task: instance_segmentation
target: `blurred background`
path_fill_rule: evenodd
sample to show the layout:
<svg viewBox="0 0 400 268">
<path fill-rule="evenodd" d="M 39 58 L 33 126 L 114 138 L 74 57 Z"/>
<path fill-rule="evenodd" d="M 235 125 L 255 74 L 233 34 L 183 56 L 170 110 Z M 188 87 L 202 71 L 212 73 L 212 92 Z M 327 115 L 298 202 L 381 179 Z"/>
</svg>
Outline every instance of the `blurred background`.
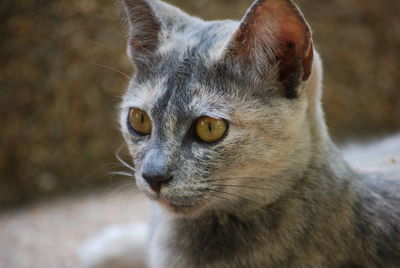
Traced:
<svg viewBox="0 0 400 268">
<path fill-rule="evenodd" d="M 125 28 L 121 22 L 116 1 L 95 0 L 3 0 L 0 4 L 0 29 L 1 33 L 0 78 L 0 208 L 23 204 L 44 197 L 107 186 L 113 179 L 106 175 L 115 161 L 115 152 L 122 143 L 116 119 L 118 101 L 128 83 L 123 73 L 130 75 L 132 71 L 130 63 L 125 55 Z M 319 4 L 311 0 L 297 0 L 314 30 L 315 42 L 324 62 L 325 76 L 324 104 L 329 127 L 334 138 L 340 142 L 350 139 L 365 139 L 392 133 L 400 129 L 400 37 L 400 2 L 389 0 L 329 0 Z M 239 19 L 250 4 L 251 0 L 170 0 L 192 14 L 208 19 L 228 18 Z"/>
<path fill-rule="evenodd" d="M 120 19 L 119 9 L 116 1 L 104 0 L 1 0 L 0 8 L 0 210 L 24 206 L 33 202 L 73 193 L 85 193 L 101 189 L 112 190 L 119 178 L 112 178 L 106 174 L 116 167 L 115 153 L 122 143 L 116 119 L 118 102 L 127 84 L 126 74 L 130 76 L 132 69 L 125 53 L 125 28 Z M 388 135 L 400 131 L 400 19 L 400 1 L 386 0 L 329 0 L 325 1 L 297 0 L 314 31 L 315 44 L 323 59 L 325 74 L 324 106 L 330 131 L 336 141 L 342 143 L 351 140 L 367 140 Z M 174 4 L 195 15 L 208 19 L 232 18 L 240 19 L 252 1 L 248 0 L 169 0 Z"/>
</svg>

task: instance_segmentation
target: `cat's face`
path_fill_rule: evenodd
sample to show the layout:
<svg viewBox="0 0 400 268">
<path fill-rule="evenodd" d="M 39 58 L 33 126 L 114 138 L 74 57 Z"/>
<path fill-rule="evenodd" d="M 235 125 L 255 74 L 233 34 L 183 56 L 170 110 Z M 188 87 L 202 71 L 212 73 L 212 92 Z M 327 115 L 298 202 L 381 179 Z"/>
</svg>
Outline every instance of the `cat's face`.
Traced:
<svg viewBox="0 0 400 268">
<path fill-rule="evenodd" d="M 243 204 L 252 207 L 275 200 L 279 194 L 294 183 L 286 174 L 290 174 L 294 159 L 300 159 L 306 145 L 306 116 L 307 100 L 299 93 L 303 79 L 310 70 L 296 58 L 294 69 L 281 71 L 283 66 L 267 57 L 262 67 L 258 59 L 251 63 L 243 62 L 244 53 L 235 40 L 247 29 L 235 22 L 205 22 L 188 17 L 179 11 L 160 2 L 126 1 L 129 14 L 138 10 L 151 10 L 152 5 L 158 5 L 157 11 L 166 15 L 161 19 L 151 15 L 152 28 L 147 28 L 145 35 L 138 29 L 131 35 L 130 54 L 138 70 L 131 82 L 122 102 L 120 120 L 122 131 L 135 165 L 135 176 L 138 187 L 152 199 L 158 201 L 170 210 L 180 214 L 196 215 L 207 209 L 235 209 Z M 204 121 L 212 140 L 203 137 L 199 125 L 205 118 L 212 121 Z M 252 7 L 242 25 L 248 20 L 254 20 L 251 10 L 263 7 L 261 2 Z M 245 61 L 249 61 L 258 51 L 253 51 Z M 137 15 L 131 23 L 133 28 L 138 19 Z M 148 36 L 152 30 L 158 34 Z M 221 128 L 209 122 L 217 122 Z"/>
</svg>

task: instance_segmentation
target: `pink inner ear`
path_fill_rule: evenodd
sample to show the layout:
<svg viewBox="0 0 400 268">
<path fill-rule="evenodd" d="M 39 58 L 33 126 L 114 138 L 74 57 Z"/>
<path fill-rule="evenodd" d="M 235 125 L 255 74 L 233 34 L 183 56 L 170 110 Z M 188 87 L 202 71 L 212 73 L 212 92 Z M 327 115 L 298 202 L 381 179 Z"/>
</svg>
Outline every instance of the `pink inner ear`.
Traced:
<svg viewBox="0 0 400 268">
<path fill-rule="evenodd" d="M 286 67 L 291 68 L 288 66 L 294 66 L 297 64 L 296 62 L 299 57 L 301 58 L 303 70 L 303 75 L 302 80 L 304 81 L 308 79 L 311 73 L 313 57 L 311 34 L 308 30 L 304 24 L 300 24 L 294 20 L 293 22 L 293 17 L 287 17 L 286 16 L 287 20 L 278 23 L 279 27 L 280 28 L 276 37 L 277 39 L 279 49 L 278 50 L 278 57 Z"/>
<path fill-rule="evenodd" d="M 269 2 L 270 11 L 272 15 L 270 20 L 274 20 L 278 29 L 274 29 L 277 38 L 278 50 L 281 55 L 277 56 L 287 64 L 295 64 L 296 58 L 301 57 L 303 68 L 303 75 L 302 79 L 303 81 L 307 80 L 311 73 L 312 62 L 313 58 L 311 31 L 303 16 L 296 6 L 291 1 L 283 0 L 266 0 L 266 3 Z"/>
<path fill-rule="evenodd" d="M 313 59 L 312 52 L 311 30 L 297 7 L 289 0 L 258 0 L 251 8 L 242 22 L 240 27 L 235 34 L 229 48 L 229 52 L 227 56 L 238 56 L 243 59 L 253 60 L 251 55 L 263 55 L 254 50 L 261 47 L 270 48 L 270 52 L 276 51 L 274 56 L 269 53 L 265 54 L 265 62 L 273 61 L 278 58 L 283 64 L 286 70 L 293 70 L 299 58 L 301 58 L 303 66 L 303 80 L 307 80 L 311 72 L 312 60 Z"/>
<path fill-rule="evenodd" d="M 311 42 L 311 31 L 307 23 L 299 12 L 296 7 L 287 6 L 288 4 L 287 2 L 286 6 L 277 11 L 278 16 L 274 16 L 276 19 L 276 25 L 278 25 L 277 33 L 278 42 L 282 44 L 288 43 L 292 43 L 296 44 L 296 56 L 306 57 L 308 53 Z M 280 1 L 285 2 L 287 1 Z"/>
<path fill-rule="evenodd" d="M 265 4 L 269 7 L 269 20 L 272 20 L 277 27 L 277 29 L 273 29 L 276 33 L 277 40 L 279 44 L 293 43 L 296 44 L 296 49 L 295 51 L 297 56 L 305 57 L 308 51 L 311 40 L 311 31 L 308 25 L 303 16 L 296 6 L 292 2 L 288 0 L 264 0 Z"/>
<path fill-rule="evenodd" d="M 305 50 L 304 48 L 305 44 L 304 32 L 301 26 L 300 25 L 289 22 L 281 22 L 283 23 L 279 23 L 280 27 L 280 32 L 278 36 L 278 42 L 282 44 L 287 44 L 291 43 L 296 45 L 295 46 L 296 55 L 303 56 L 304 56 Z"/>
</svg>

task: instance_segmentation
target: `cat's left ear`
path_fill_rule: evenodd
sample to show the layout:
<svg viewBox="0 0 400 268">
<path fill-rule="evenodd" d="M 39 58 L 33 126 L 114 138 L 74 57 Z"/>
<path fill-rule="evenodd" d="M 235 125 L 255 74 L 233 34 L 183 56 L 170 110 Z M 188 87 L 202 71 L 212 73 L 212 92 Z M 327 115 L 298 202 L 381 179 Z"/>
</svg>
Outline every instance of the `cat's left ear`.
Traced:
<svg viewBox="0 0 400 268">
<path fill-rule="evenodd" d="M 298 86 L 301 81 L 305 81 L 310 77 L 313 59 L 313 50 L 311 29 L 305 19 L 298 7 L 290 0 L 257 0 L 248 11 L 242 20 L 240 26 L 234 34 L 227 48 L 224 56 L 225 60 L 233 61 L 250 71 L 256 72 L 260 76 L 266 76 L 270 72 L 277 71 L 279 80 L 285 88 L 289 97 L 295 97 L 297 93 L 293 90 Z"/>
</svg>

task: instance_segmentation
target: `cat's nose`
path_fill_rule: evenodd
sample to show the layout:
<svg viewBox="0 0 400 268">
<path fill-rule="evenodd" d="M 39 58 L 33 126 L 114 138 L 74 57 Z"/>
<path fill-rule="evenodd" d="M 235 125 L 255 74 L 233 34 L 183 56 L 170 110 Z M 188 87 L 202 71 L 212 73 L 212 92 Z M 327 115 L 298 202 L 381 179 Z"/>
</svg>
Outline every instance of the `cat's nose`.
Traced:
<svg viewBox="0 0 400 268">
<path fill-rule="evenodd" d="M 168 174 L 158 174 L 146 173 L 142 173 L 142 176 L 144 179 L 149 185 L 151 189 L 157 193 L 160 193 L 162 185 L 167 183 L 172 180 L 172 176 L 171 176 Z"/>
</svg>

